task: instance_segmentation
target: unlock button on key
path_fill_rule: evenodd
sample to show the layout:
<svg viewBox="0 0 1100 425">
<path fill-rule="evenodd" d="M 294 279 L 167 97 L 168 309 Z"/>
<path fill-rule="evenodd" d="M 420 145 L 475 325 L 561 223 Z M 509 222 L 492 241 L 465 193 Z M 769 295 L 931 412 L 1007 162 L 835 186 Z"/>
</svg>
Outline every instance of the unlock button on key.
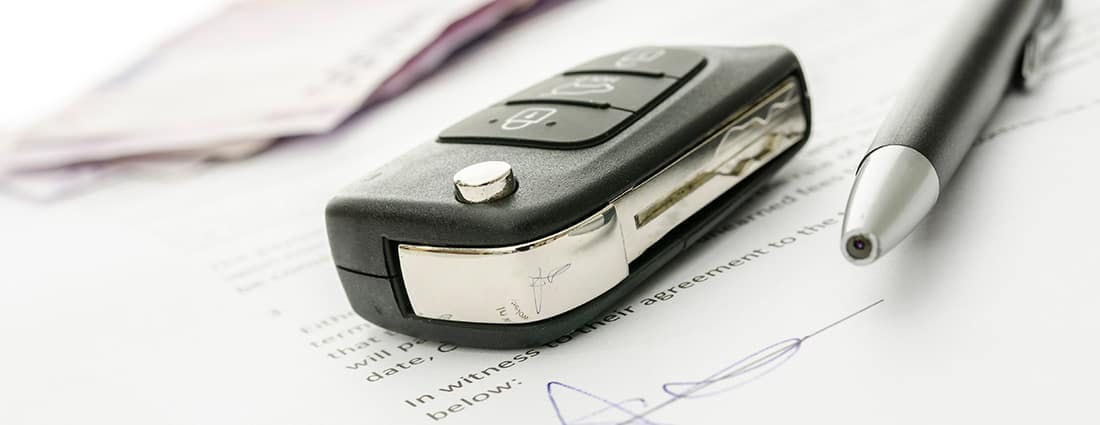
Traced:
<svg viewBox="0 0 1100 425">
<path fill-rule="evenodd" d="M 632 113 L 610 108 L 595 108 L 562 104 L 516 104 L 490 107 L 444 130 L 440 135 L 440 142 L 451 143 L 473 143 L 515 145 L 560 148 L 580 148 L 601 142 L 612 136 L 621 124 L 630 117 Z"/>
<path fill-rule="evenodd" d="M 556 103 L 573 103 L 598 107 L 611 107 L 636 112 L 643 109 L 674 85 L 678 81 L 672 78 L 650 77 L 624 74 L 597 73 L 593 74 L 579 74 L 560 76 L 544 81 L 509 98 L 507 104 L 551 102 Z"/>
</svg>

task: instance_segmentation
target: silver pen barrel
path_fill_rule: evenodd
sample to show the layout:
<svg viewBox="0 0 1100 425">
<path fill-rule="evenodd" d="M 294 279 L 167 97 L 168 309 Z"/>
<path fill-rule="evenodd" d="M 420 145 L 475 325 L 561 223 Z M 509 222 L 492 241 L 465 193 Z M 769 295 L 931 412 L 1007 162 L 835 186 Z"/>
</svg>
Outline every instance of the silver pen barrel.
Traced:
<svg viewBox="0 0 1100 425">
<path fill-rule="evenodd" d="M 976 0 L 964 6 L 964 13 L 954 22 L 935 52 L 935 56 L 916 77 L 887 116 L 859 167 L 848 203 L 842 233 L 842 254 L 855 264 L 867 264 L 876 260 L 902 241 L 927 214 L 990 118 L 1013 81 L 1023 84 L 1033 69 L 1034 61 L 1024 61 L 1025 53 L 1041 43 L 1035 42 L 1061 10 L 1061 0 Z"/>
</svg>

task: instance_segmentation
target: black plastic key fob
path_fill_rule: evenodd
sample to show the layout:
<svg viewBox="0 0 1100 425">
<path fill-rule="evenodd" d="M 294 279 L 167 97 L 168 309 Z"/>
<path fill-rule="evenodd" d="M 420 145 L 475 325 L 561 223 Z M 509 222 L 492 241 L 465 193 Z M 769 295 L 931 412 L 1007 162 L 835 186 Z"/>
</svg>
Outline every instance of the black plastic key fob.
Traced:
<svg viewBox="0 0 1100 425">
<path fill-rule="evenodd" d="M 535 345 L 563 335 L 615 307 L 646 278 L 723 219 L 801 148 L 810 131 L 810 107 L 799 62 L 787 48 L 769 46 L 742 48 L 710 47 L 643 47 L 598 58 L 536 84 L 443 130 L 436 141 L 422 144 L 341 191 L 326 207 L 328 235 L 338 272 L 354 310 L 369 321 L 389 329 L 419 337 L 469 346 L 505 348 Z"/>
</svg>

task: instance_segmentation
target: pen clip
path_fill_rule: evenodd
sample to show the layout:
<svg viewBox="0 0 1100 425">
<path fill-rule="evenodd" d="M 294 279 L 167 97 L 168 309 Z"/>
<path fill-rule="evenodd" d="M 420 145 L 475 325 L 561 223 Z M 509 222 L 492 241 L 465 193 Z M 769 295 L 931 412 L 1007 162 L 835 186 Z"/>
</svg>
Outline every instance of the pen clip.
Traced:
<svg viewBox="0 0 1100 425">
<path fill-rule="evenodd" d="M 1042 10 L 1034 28 L 1024 43 L 1020 67 L 1020 85 L 1026 90 L 1032 89 L 1044 78 L 1046 73 L 1043 67 L 1044 63 L 1049 57 L 1056 42 L 1060 39 L 1066 28 L 1066 22 L 1062 13 L 1063 5 L 1063 0 L 1046 0 Z"/>
</svg>

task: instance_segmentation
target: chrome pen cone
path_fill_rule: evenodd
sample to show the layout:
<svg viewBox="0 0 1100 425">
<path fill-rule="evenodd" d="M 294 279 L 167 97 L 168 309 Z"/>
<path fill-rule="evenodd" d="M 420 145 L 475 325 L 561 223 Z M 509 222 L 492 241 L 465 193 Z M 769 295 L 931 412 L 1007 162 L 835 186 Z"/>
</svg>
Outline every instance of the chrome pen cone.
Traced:
<svg viewBox="0 0 1100 425">
<path fill-rule="evenodd" d="M 920 153 L 910 147 L 898 145 L 885 145 L 868 154 L 857 174 L 848 202 L 842 233 L 842 254 L 854 264 L 870 264 L 901 242 L 934 206 L 939 194 L 939 178 L 931 163 Z"/>
</svg>

